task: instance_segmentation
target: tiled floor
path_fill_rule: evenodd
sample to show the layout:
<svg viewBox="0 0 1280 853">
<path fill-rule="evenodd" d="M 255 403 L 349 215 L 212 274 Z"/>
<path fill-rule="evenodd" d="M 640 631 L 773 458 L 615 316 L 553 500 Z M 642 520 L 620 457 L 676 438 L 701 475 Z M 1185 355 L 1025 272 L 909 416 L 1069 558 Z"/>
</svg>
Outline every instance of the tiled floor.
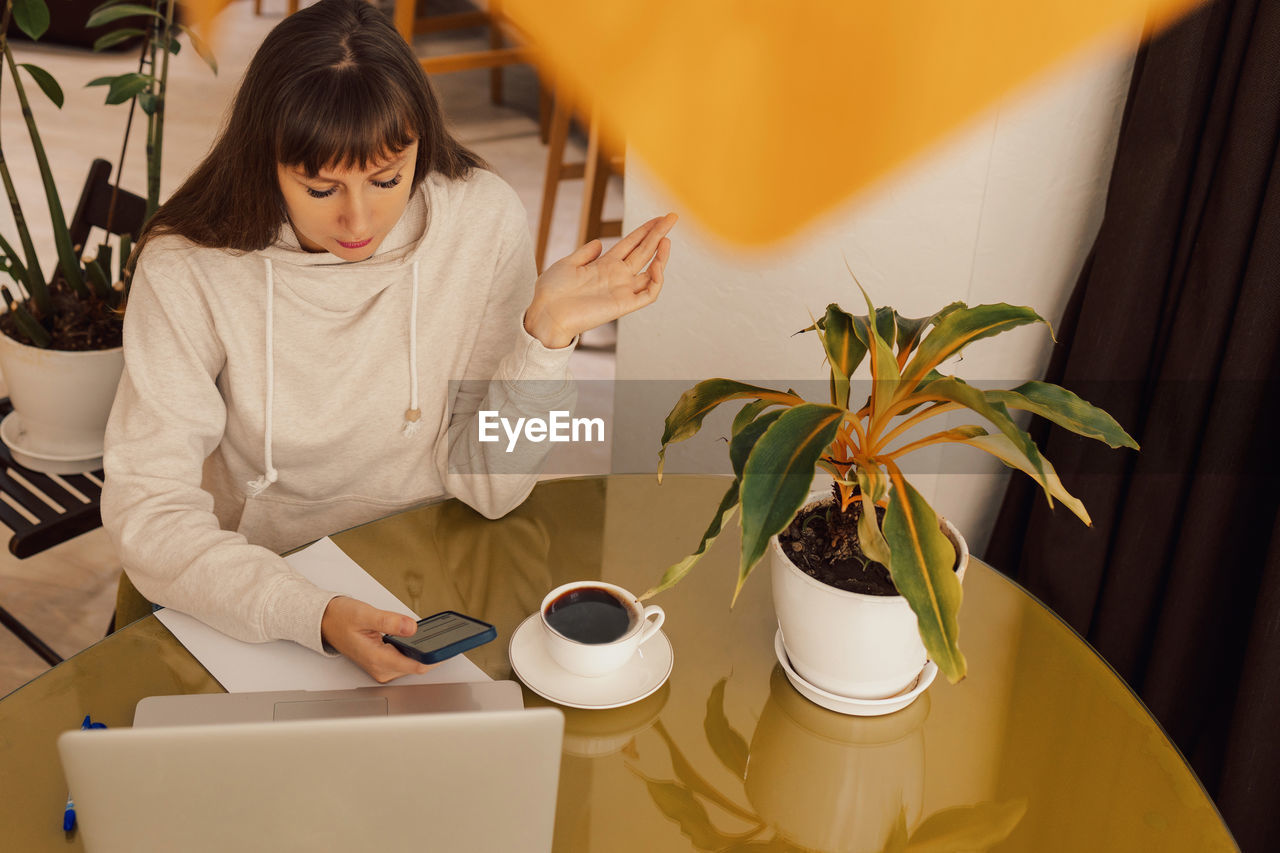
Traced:
<svg viewBox="0 0 1280 853">
<path fill-rule="evenodd" d="M 0 602 L 63 655 L 72 654 L 101 638 L 113 610 L 119 563 L 103 531 L 98 530 L 20 562 L 0 548 Z M 541 197 L 547 149 L 539 141 L 535 117 L 536 81 L 528 69 L 507 70 L 507 107 L 489 104 L 487 71 L 442 75 L 434 81 L 456 134 L 489 162 L 518 192 L 535 227 Z M 166 121 L 165 192 L 170 191 L 206 151 L 236 84 L 253 51 L 279 16 L 254 16 L 250 0 L 236 0 L 224 14 L 216 77 L 188 50 L 175 57 L 170 71 L 170 108 Z M 129 60 L 120 55 L 104 56 L 64 48 L 24 45 L 15 48 L 19 60 L 39 64 L 61 81 L 68 100 L 62 111 L 36 106 L 42 131 L 64 199 L 75 199 L 87 164 L 96 155 L 114 159 L 125 116 L 122 108 L 101 105 L 103 89 L 83 89 L 80 83 L 101 75 L 119 73 Z M 0 628 L 0 697 L 44 671 L 44 663 L 8 632 Z M 22 124 L 10 91 L 1 105 L 7 147 L 21 198 L 42 199 L 34 168 L 23 168 L 19 153 Z M 557 202 L 548 259 L 559 258 L 574 248 L 580 193 L 577 183 L 565 183 Z M 610 380 L 613 375 L 612 351 L 584 348 L 575 353 L 572 370 L 579 379 Z M 582 383 L 579 414 L 607 417 L 612 404 L 608 381 Z M 140 159 L 135 151 L 125 172 L 125 186 L 144 187 Z M 609 447 L 598 445 L 584 467 L 607 471 Z M 605 214 L 621 213 L 620 187 L 612 187 Z M 416 44 L 420 54 L 445 50 L 445 44 Z M 7 207 L 0 215 L 0 231 L 13 233 Z M 589 343 L 609 343 L 607 332 L 587 339 Z M 116 128 L 120 131 L 86 132 L 86 128 Z M 267 12 L 284 4 L 267 0 Z"/>
</svg>

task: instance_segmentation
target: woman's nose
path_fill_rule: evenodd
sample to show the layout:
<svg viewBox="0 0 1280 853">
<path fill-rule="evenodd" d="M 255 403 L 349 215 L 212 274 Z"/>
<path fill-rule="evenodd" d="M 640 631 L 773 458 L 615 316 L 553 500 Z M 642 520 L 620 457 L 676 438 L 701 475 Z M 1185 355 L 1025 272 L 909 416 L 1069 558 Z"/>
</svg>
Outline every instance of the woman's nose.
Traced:
<svg viewBox="0 0 1280 853">
<path fill-rule="evenodd" d="M 369 223 L 370 213 L 367 201 L 358 193 L 348 194 L 348 200 L 342 211 L 342 225 L 350 233 L 347 235 L 358 240 L 368 236 L 365 232 Z"/>
</svg>

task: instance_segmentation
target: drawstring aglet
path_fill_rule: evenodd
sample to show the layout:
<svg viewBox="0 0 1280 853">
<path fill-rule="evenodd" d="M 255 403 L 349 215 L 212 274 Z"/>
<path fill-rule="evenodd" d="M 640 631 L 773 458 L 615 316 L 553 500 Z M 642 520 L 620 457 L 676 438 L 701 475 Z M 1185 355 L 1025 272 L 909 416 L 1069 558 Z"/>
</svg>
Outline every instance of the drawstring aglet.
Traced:
<svg viewBox="0 0 1280 853">
<path fill-rule="evenodd" d="M 420 428 L 421 411 L 416 408 L 410 408 L 404 414 L 404 422 L 402 428 L 402 434 L 406 437 L 410 437 L 416 434 Z"/>
</svg>

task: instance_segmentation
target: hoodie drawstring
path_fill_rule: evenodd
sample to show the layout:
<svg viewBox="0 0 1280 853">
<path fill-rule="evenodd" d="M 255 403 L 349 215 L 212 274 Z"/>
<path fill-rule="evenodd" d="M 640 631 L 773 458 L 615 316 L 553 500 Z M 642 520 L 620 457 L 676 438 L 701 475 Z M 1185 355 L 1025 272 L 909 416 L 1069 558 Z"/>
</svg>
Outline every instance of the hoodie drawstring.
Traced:
<svg viewBox="0 0 1280 853">
<path fill-rule="evenodd" d="M 257 496 L 278 480 L 278 472 L 272 465 L 272 426 L 274 381 L 273 326 L 274 280 L 271 259 L 265 259 L 266 271 L 265 351 L 266 371 L 264 430 L 264 455 L 265 469 L 263 475 L 248 483 L 249 496 Z"/>
<path fill-rule="evenodd" d="M 419 262 L 415 259 L 412 268 L 412 290 L 409 317 L 409 363 L 411 388 L 410 407 L 405 411 L 402 433 L 405 437 L 410 437 L 417 433 L 421 425 L 420 421 L 421 415 L 418 396 L 417 329 L 419 274 Z"/>
</svg>

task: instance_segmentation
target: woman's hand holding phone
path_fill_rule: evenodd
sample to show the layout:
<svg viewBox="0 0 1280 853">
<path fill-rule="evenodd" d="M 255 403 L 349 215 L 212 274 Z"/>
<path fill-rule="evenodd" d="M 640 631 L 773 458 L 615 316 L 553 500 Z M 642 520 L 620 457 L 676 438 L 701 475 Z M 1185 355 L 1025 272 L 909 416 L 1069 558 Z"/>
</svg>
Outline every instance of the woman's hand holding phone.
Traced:
<svg viewBox="0 0 1280 853">
<path fill-rule="evenodd" d="M 410 659 L 382 640 L 383 635 L 410 637 L 417 631 L 417 624 L 411 617 L 375 608 L 363 602 L 344 596 L 339 596 L 330 601 L 322 618 L 322 640 L 359 666 L 380 683 L 386 683 L 403 675 L 427 673 L 432 667 Z"/>
</svg>

